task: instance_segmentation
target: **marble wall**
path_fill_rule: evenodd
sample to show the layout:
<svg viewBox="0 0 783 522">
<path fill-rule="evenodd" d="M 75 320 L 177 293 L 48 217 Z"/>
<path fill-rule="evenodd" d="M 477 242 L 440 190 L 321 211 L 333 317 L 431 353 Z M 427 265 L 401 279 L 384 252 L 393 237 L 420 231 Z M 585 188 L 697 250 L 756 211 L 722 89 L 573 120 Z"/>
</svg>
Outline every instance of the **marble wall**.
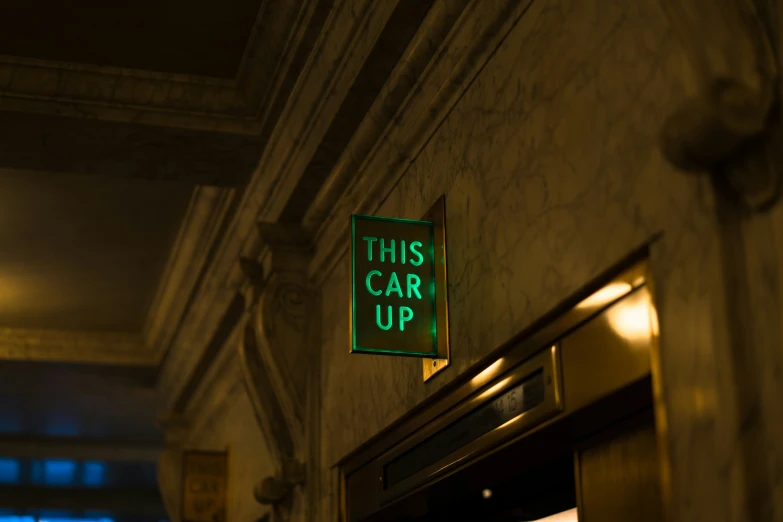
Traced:
<svg viewBox="0 0 783 522">
<path fill-rule="evenodd" d="M 222 405 L 198 427 L 189 433 L 184 446 L 189 449 L 214 450 L 229 450 L 229 492 L 228 521 L 253 522 L 268 512 L 268 508 L 256 502 L 253 496 L 253 488 L 260 480 L 273 472 L 273 467 L 269 450 L 256 421 L 256 417 L 240 377 L 236 376 L 236 386 L 229 393 Z"/>
<path fill-rule="evenodd" d="M 684 95 L 682 53 L 654 0 L 546 0 L 533 3 L 376 214 L 418 219 L 441 194 L 446 194 L 451 330 L 453 365 L 424 385 L 420 360 L 348 355 L 349 260 L 346 256 L 322 286 L 322 447 L 324 521 L 329 519 L 335 491 L 331 467 L 342 458 L 656 233 L 663 232 L 663 238 L 655 245 L 652 258 L 662 329 L 662 363 L 677 398 L 670 414 L 677 439 L 671 450 L 677 476 L 687 475 L 689 464 L 676 469 L 686 453 L 721 429 L 713 417 L 690 434 L 677 421 L 692 413 L 689 392 L 696 383 L 709 391 L 719 389 L 721 376 L 711 358 L 713 341 L 721 332 L 712 324 L 718 311 L 713 296 L 720 267 L 715 263 L 719 238 L 715 222 L 714 203 L 708 180 L 678 174 L 659 155 L 657 138 L 663 119 Z M 729 450 L 721 439 L 699 452 L 699 460 L 711 451 L 717 462 L 700 466 L 697 479 L 714 469 L 716 477 L 690 486 L 691 512 L 716 513 L 714 520 L 725 520 L 723 500 L 707 505 L 710 497 L 726 492 L 728 478 L 717 471 Z"/>
<path fill-rule="evenodd" d="M 746 220 L 718 200 L 707 176 L 689 176 L 675 170 L 659 155 L 659 128 L 685 94 L 686 65 L 682 50 L 658 8 L 658 0 L 534 0 L 376 213 L 387 216 L 419 219 L 442 193 L 446 195 L 452 365 L 425 385 L 420 360 L 389 357 L 351 356 L 348 352 L 349 257 L 344 256 L 321 286 L 320 347 L 321 379 L 307 380 L 321 395 L 320 422 L 308 423 L 306 456 L 318 453 L 320 481 L 309 475 L 303 498 L 322 500 L 313 517 L 300 504 L 293 519 L 336 520 L 338 461 L 433 394 L 633 250 L 655 237 L 650 260 L 660 328 L 660 355 L 656 397 L 666 466 L 664 476 L 679 520 L 721 522 L 744 520 L 754 499 L 747 497 L 752 485 L 762 492 L 781 482 L 783 426 L 774 398 L 781 388 L 783 284 L 783 206 L 769 216 Z M 252 497 L 253 485 L 276 470 L 237 369 L 227 372 L 230 392 L 189 435 L 186 446 L 198 449 L 231 449 L 231 520 L 254 520 L 266 512 Z M 758 309 L 736 314 L 738 287 Z M 471 50 L 453 49 L 455 63 Z"/>
</svg>

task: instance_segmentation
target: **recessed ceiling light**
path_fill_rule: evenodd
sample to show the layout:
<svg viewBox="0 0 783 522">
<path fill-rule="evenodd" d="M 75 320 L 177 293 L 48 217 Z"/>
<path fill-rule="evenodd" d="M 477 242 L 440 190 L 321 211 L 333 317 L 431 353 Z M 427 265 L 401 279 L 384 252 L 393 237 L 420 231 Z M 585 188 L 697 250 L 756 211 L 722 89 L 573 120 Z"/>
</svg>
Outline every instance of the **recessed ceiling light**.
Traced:
<svg viewBox="0 0 783 522">
<path fill-rule="evenodd" d="M 491 489 L 484 489 L 482 492 L 482 496 L 484 499 L 488 499 L 492 497 L 493 493 Z"/>
</svg>

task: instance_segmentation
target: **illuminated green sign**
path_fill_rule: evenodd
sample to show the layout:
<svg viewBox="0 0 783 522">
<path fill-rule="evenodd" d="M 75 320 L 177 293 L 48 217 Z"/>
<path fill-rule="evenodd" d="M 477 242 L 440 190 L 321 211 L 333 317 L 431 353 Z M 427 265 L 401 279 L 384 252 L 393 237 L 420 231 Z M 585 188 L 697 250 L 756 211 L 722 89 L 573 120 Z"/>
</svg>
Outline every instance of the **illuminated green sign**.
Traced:
<svg viewBox="0 0 783 522">
<path fill-rule="evenodd" d="M 418 221 L 355 215 L 351 217 L 352 285 L 351 334 L 351 352 L 410 356 L 435 358 L 438 353 L 438 309 L 436 301 L 436 249 L 442 259 L 445 254 L 443 244 L 436 247 L 434 224 L 429 221 Z"/>
</svg>

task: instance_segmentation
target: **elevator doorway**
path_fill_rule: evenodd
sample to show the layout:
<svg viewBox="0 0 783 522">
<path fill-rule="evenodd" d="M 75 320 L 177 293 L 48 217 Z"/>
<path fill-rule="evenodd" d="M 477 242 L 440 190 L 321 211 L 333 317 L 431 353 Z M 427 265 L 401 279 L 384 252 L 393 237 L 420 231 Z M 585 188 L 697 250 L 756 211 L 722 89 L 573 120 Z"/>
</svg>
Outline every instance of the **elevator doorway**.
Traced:
<svg viewBox="0 0 783 522">
<path fill-rule="evenodd" d="M 575 445 L 571 451 L 559 452 L 544 459 L 541 463 L 524 468 L 520 473 L 504 480 L 493 480 L 466 468 L 466 482 L 473 482 L 473 486 L 465 489 L 450 499 L 430 500 L 428 513 L 411 519 L 417 522 L 473 521 L 478 522 L 620 522 L 628 521 L 655 522 L 662 521 L 662 512 L 655 430 L 651 411 L 647 410 L 622 421 L 595 436 Z M 497 469 L 500 475 L 513 475 L 514 471 Z M 513 468 L 514 462 L 506 462 L 507 468 Z"/>
<path fill-rule="evenodd" d="M 599 286 L 587 297 L 552 315 L 549 321 L 514 344 L 461 385 L 395 427 L 342 464 L 344 483 L 343 519 L 347 522 L 411 521 L 416 522 L 464 521 L 487 522 L 592 522 L 661 521 L 663 515 L 658 437 L 654 415 L 653 378 L 657 324 L 645 263 L 637 263 Z"/>
</svg>

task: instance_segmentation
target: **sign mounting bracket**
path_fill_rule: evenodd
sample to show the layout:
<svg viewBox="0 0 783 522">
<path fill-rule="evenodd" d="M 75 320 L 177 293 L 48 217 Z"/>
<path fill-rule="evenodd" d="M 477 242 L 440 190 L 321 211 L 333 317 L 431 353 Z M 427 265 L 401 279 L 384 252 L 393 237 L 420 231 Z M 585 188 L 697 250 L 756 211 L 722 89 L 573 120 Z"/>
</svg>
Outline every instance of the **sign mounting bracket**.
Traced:
<svg viewBox="0 0 783 522">
<path fill-rule="evenodd" d="M 446 230 L 445 195 L 441 195 L 423 218 L 424 220 L 432 222 L 435 247 L 436 316 L 438 335 L 438 349 L 437 358 L 423 360 L 423 382 L 427 382 L 437 374 L 449 366 L 451 362 L 449 330 L 448 288 L 447 265 Z"/>
<path fill-rule="evenodd" d="M 421 220 L 361 215 L 351 215 L 351 266 L 350 353 L 409 357 L 422 359 L 424 382 L 450 365 L 450 348 L 448 316 L 448 291 L 445 216 L 445 196 L 441 195 Z"/>
</svg>

